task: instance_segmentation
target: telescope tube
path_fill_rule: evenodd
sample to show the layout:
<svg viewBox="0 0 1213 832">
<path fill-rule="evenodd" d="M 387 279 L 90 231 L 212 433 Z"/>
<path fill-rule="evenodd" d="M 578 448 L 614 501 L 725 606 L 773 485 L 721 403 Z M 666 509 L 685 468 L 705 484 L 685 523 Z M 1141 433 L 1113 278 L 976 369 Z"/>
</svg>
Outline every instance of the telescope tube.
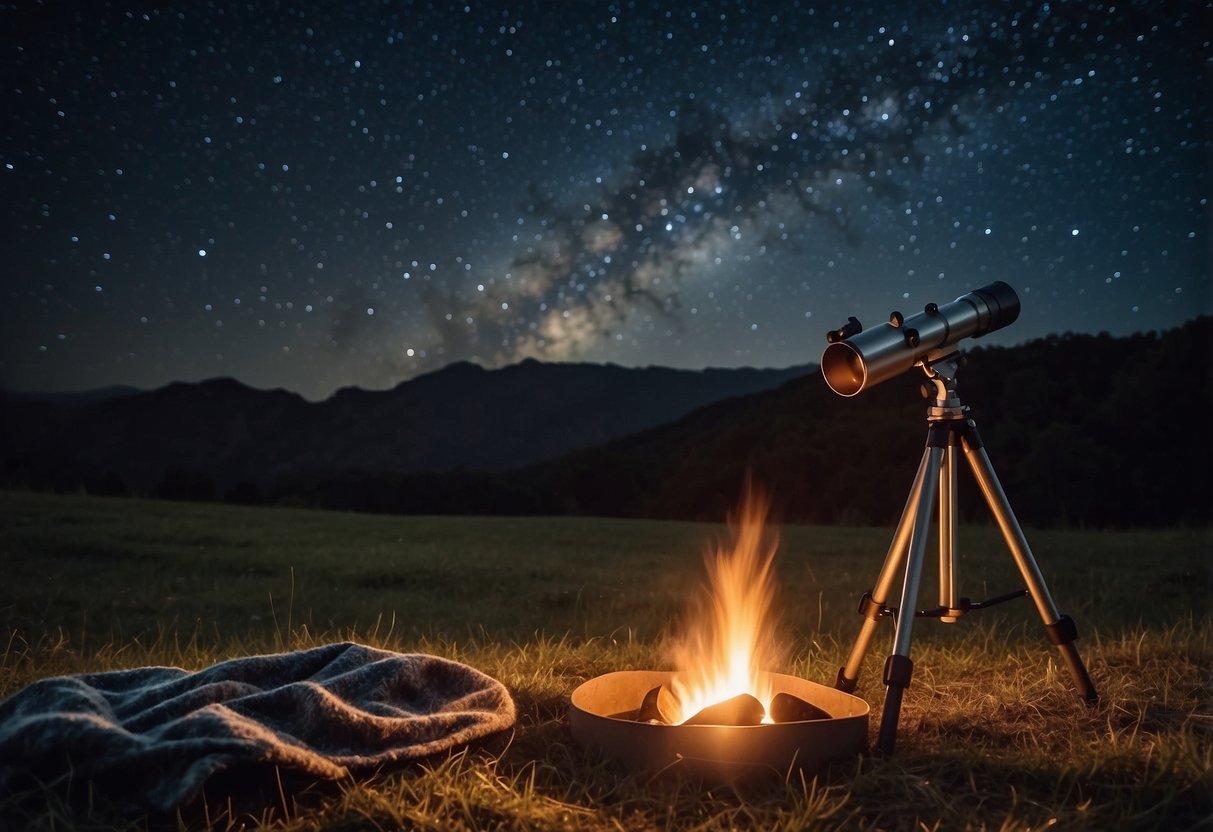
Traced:
<svg viewBox="0 0 1213 832">
<path fill-rule="evenodd" d="M 827 384 L 839 395 L 850 397 L 904 372 L 923 360 L 932 361 L 951 353 L 950 347 L 966 337 L 978 337 L 1011 324 L 1019 317 L 1020 303 L 1016 292 L 1005 282 L 997 281 L 966 294 L 945 305 L 927 304 L 924 311 L 903 320 L 901 314 L 894 312 L 889 322 L 852 335 L 840 329 L 838 339 L 829 344 L 822 355 L 821 368 Z"/>
</svg>

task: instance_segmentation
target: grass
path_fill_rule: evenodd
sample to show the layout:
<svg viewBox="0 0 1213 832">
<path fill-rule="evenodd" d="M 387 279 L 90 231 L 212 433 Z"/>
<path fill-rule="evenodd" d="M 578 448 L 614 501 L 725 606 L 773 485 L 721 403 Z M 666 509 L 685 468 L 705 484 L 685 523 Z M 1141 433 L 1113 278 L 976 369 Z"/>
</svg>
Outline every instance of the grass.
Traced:
<svg viewBox="0 0 1213 832">
<path fill-rule="evenodd" d="M 506 683 L 520 708 L 516 730 L 422 765 L 337 784 L 242 784 L 231 801 L 216 789 L 175 817 L 128 817 L 84 786 L 67 798 L 58 784 L 0 797 L 0 828 L 270 828 L 287 830 L 423 828 L 628 829 L 1213 829 L 1213 622 L 1210 530 L 1132 531 L 1028 531 L 1029 540 L 1059 606 L 1080 624 L 1079 647 L 1103 698 L 1093 709 L 1078 701 L 1027 600 L 972 614 L 954 626 L 920 621 L 914 631 L 915 678 L 904 703 L 897 755 L 887 760 L 867 755 L 809 778 L 798 773 L 734 787 L 629 772 L 572 742 L 567 726 L 568 694 L 583 680 L 614 669 L 664 667 L 659 640 L 702 575 L 701 554 L 725 530 L 702 524 L 561 518 L 406 518 L 0 492 L 0 697 L 44 676 L 160 664 L 199 668 L 228 657 L 350 639 L 394 650 L 429 652 L 469 663 Z M 891 529 L 786 527 L 779 557 L 788 672 L 829 684 L 858 630 L 857 597 L 875 580 Z M 960 536 L 962 592 L 979 599 L 1020 585 L 996 530 L 965 527 Z M 886 626 L 867 659 L 857 693 L 873 704 L 873 739 L 883 696 L 879 670 L 892 635 Z M 934 582 L 930 565 L 920 603 L 930 605 Z"/>
</svg>

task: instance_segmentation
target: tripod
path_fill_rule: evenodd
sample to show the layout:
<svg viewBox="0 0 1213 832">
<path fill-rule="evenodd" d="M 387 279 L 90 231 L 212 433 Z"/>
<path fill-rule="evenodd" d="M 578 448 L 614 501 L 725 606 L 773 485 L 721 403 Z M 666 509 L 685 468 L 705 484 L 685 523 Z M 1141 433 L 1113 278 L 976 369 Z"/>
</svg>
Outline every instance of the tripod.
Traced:
<svg viewBox="0 0 1213 832">
<path fill-rule="evenodd" d="M 846 665 L 839 670 L 835 687 L 849 693 L 855 689 L 861 664 L 881 617 L 891 615 L 895 622 L 894 647 L 882 670 L 886 693 L 878 742 L 880 753 L 893 753 L 903 694 L 910 683 L 913 667 L 910 652 L 912 625 L 916 617 L 936 618 L 951 624 L 967 612 L 1029 595 L 1035 603 L 1050 642 L 1057 646 L 1081 696 L 1090 704 L 1098 700 L 1095 688 L 1073 642 L 1077 637 L 1077 628 L 1069 616 L 1059 614 L 1009 502 L 995 474 L 976 427 L 956 393 L 956 376 L 961 362 L 958 353 L 935 360 L 919 362 L 935 392 L 928 410 L 928 435 L 923 457 L 875 587 L 862 598 L 859 610 L 864 619 Z M 1028 588 L 977 603 L 957 595 L 956 510 L 957 449 L 961 448 Z M 915 611 L 936 487 L 939 501 L 939 607 Z M 903 560 L 904 576 L 898 608 L 885 605 Z"/>
</svg>

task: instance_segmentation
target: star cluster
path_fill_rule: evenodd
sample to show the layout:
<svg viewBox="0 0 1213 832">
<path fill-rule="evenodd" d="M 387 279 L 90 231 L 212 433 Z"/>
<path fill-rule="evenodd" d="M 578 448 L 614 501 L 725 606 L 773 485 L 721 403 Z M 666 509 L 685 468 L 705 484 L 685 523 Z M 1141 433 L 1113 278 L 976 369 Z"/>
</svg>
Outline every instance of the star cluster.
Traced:
<svg viewBox="0 0 1213 832">
<path fill-rule="evenodd" d="M 937 4 L 924 13 L 808 3 L 351 3 L 192 3 L 154 10 L 117 4 L 0 4 L 6 84 L 0 142 L 0 201 L 6 266 L 0 287 L 0 383 L 20 389 L 75 389 L 122 383 L 144 386 L 223 375 L 321 398 L 344 384 L 380 388 L 459 359 L 497 366 L 526 357 L 682 366 L 802 364 L 819 356 L 823 332 L 853 314 L 865 319 L 901 304 L 908 312 L 1002 278 L 1022 293 L 1024 317 L 998 336 L 1009 342 L 1065 330 L 1126 332 L 1167 327 L 1213 309 L 1210 291 L 1210 3 Z"/>
</svg>

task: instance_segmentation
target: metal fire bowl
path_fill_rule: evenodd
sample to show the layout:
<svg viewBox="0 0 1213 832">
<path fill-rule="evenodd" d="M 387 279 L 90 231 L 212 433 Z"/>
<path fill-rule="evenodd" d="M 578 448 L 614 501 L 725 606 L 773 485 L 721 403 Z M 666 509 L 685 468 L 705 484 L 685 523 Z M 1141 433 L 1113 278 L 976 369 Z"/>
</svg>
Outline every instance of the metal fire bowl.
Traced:
<svg viewBox="0 0 1213 832">
<path fill-rule="evenodd" d="M 832 715 L 831 719 L 750 726 L 668 725 L 642 723 L 613 716 L 636 710 L 647 692 L 658 685 L 670 686 L 673 671 L 619 671 L 596 677 L 579 686 L 571 695 L 570 726 L 574 739 L 583 746 L 599 749 L 635 770 L 652 773 L 668 768 L 680 768 L 688 772 L 718 779 L 732 780 L 765 770 L 783 774 L 793 768 L 813 770 L 832 760 L 854 756 L 866 749 L 870 708 L 863 699 L 810 681 L 783 674 L 771 674 L 774 692 L 788 692 L 820 707 Z"/>
</svg>

